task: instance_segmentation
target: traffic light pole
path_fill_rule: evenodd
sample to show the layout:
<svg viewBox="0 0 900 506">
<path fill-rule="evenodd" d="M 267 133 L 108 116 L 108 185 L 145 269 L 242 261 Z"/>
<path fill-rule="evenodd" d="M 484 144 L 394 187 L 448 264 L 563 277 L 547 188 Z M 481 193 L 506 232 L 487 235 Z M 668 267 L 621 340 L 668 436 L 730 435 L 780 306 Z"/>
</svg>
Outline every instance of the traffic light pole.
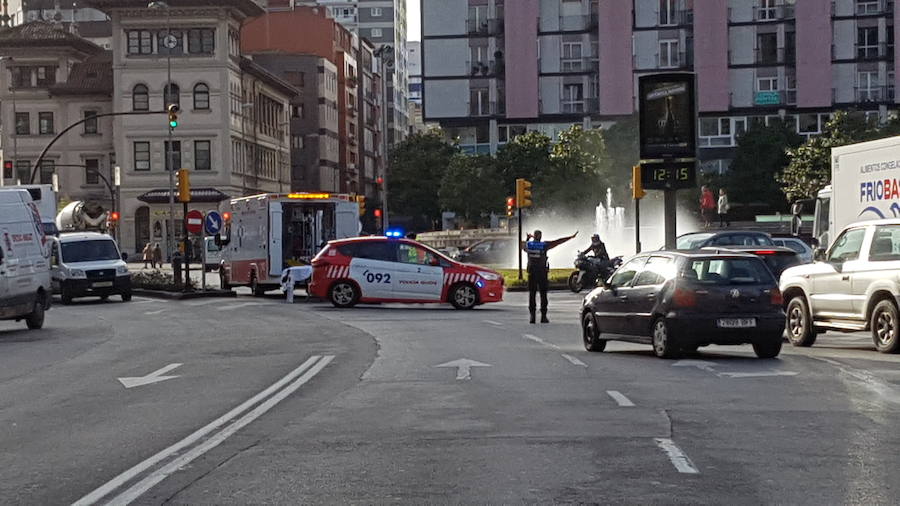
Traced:
<svg viewBox="0 0 900 506">
<path fill-rule="evenodd" d="M 183 246 L 184 253 L 183 257 L 185 278 L 184 285 L 184 291 L 188 292 L 192 291 L 190 287 L 190 269 L 189 240 L 187 225 L 188 203 L 184 201 L 183 206 L 183 233 L 184 237 L 183 241 L 184 247 Z"/>
<path fill-rule="evenodd" d="M 641 252 L 640 225 L 640 199 L 636 198 L 634 200 L 634 213 L 635 235 L 635 252 L 636 254 Z"/>
<path fill-rule="evenodd" d="M 522 257 L 521 245 L 523 228 L 522 223 L 522 217 L 523 215 L 521 207 L 517 207 L 518 220 L 518 242 L 517 247 L 518 255 L 518 279 L 521 280 L 523 279 Z"/>
</svg>

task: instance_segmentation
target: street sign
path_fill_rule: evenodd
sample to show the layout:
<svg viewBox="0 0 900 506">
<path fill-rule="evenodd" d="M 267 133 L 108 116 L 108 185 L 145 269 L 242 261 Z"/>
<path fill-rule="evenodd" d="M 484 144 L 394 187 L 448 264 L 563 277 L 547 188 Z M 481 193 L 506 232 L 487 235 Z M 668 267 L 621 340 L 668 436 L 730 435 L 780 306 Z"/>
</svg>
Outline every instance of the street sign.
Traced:
<svg viewBox="0 0 900 506">
<path fill-rule="evenodd" d="M 216 211 L 208 212 L 204 221 L 204 225 L 206 234 L 210 236 L 214 236 L 216 234 L 221 230 L 223 222 L 222 216 Z"/>
<path fill-rule="evenodd" d="M 186 214 L 186 228 L 189 233 L 197 234 L 201 232 L 204 220 L 203 215 L 199 210 L 192 210 Z"/>
</svg>

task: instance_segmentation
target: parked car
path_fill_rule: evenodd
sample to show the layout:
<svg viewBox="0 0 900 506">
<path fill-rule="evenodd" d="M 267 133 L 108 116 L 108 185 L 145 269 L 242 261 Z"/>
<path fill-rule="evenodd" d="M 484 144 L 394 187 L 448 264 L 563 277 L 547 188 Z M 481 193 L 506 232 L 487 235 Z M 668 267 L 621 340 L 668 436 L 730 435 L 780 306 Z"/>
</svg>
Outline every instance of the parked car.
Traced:
<svg viewBox="0 0 900 506">
<path fill-rule="evenodd" d="M 797 253 L 800 259 L 801 263 L 809 263 L 813 262 L 813 257 L 814 251 L 808 244 L 799 238 L 795 237 L 773 237 L 772 239 L 775 245 L 789 248 Z"/>
<path fill-rule="evenodd" d="M 448 302 L 458 309 L 470 309 L 481 304 L 502 301 L 504 286 L 503 277 L 495 271 L 479 266 L 459 263 L 418 242 L 409 239 L 380 237 L 361 237 L 332 241 L 312 260 L 313 271 L 310 292 L 313 296 L 328 300 L 336 307 L 345 308 L 361 303 L 395 302 L 432 303 Z"/>
<path fill-rule="evenodd" d="M 486 239 L 475 243 L 461 251 L 457 256 L 457 260 L 464 263 L 483 264 L 511 264 L 516 258 L 516 254 L 518 250 L 516 239 Z"/>
<path fill-rule="evenodd" d="M 51 255 L 51 274 L 54 291 L 60 294 L 62 303 L 69 304 L 75 297 L 97 296 L 105 300 L 111 295 L 120 295 L 124 302 L 130 301 L 132 297 L 130 273 L 125 262 L 128 255 L 121 253 L 115 240 L 108 235 L 95 232 L 62 233 L 58 238 L 54 238 Z"/>
<path fill-rule="evenodd" d="M 51 285 L 48 255 L 49 247 L 37 206 L 33 202 L 28 191 L 21 189 L 0 192 L 0 320 L 24 320 L 29 329 L 40 329 L 43 325 L 46 310 L 50 308 L 51 300 Z"/>
<path fill-rule="evenodd" d="M 706 247 L 727 246 L 776 246 L 771 237 L 768 233 L 753 231 L 745 231 L 730 230 L 726 231 L 697 232 L 681 235 L 676 240 L 676 250 L 695 250 Z"/>
<path fill-rule="evenodd" d="M 783 327 L 783 300 L 775 279 L 762 260 L 754 255 L 737 252 L 683 251 L 673 252 L 660 251 L 637 255 L 621 266 L 603 287 L 596 288 L 584 299 L 581 314 L 583 344 L 588 351 L 604 351 L 607 340 L 620 340 L 651 344 L 656 355 L 662 358 L 673 358 L 711 344 L 724 345 L 750 344 L 759 358 L 773 358 L 781 352 Z"/>
<path fill-rule="evenodd" d="M 877 351 L 885 353 L 900 352 L 900 314 L 897 303 L 900 296 L 900 219 L 888 219 L 852 224 L 843 229 L 828 251 L 816 250 L 817 259 L 815 263 L 793 267 L 782 273 L 781 288 L 787 302 L 787 332 L 790 342 L 796 346 L 812 346 L 818 333 L 827 330 L 836 330 L 845 332 L 870 331 Z"/>
</svg>

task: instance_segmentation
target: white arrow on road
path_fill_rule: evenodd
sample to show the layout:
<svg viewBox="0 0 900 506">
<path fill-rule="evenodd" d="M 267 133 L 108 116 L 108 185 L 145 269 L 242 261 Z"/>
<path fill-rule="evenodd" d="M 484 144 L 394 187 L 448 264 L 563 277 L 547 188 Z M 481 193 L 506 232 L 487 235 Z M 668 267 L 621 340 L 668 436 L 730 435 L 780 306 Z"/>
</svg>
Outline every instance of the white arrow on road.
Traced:
<svg viewBox="0 0 900 506">
<path fill-rule="evenodd" d="M 457 373 L 456 380 L 467 380 L 471 379 L 471 367 L 490 367 L 491 365 L 465 358 L 461 358 L 450 362 L 434 366 L 434 367 L 445 368 L 457 368 Z"/>
<path fill-rule="evenodd" d="M 713 367 L 717 365 L 716 363 L 707 361 L 699 360 L 679 360 L 672 364 L 673 367 L 695 367 L 702 370 L 715 373 Z"/>
<path fill-rule="evenodd" d="M 178 363 L 173 363 L 142 377 L 128 377 L 118 378 L 118 379 L 126 389 L 137 387 L 160 382 L 180 377 L 176 375 L 164 376 L 164 374 L 179 367 L 184 364 Z"/>
</svg>

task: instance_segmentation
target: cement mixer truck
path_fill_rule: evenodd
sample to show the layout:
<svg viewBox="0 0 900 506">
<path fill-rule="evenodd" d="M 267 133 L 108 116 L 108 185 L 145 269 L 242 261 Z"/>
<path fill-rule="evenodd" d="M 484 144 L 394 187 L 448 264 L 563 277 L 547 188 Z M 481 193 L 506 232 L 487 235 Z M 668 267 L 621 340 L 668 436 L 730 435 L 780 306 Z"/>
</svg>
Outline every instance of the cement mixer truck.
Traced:
<svg viewBox="0 0 900 506">
<path fill-rule="evenodd" d="M 56 216 L 56 224 L 60 232 L 84 232 L 89 231 L 105 233 L 108 231 L 109 223 L 109 212 L 103 206 L 96 202 L 90 201 L 73 201 L 66 205 Z"/>
</svg>

